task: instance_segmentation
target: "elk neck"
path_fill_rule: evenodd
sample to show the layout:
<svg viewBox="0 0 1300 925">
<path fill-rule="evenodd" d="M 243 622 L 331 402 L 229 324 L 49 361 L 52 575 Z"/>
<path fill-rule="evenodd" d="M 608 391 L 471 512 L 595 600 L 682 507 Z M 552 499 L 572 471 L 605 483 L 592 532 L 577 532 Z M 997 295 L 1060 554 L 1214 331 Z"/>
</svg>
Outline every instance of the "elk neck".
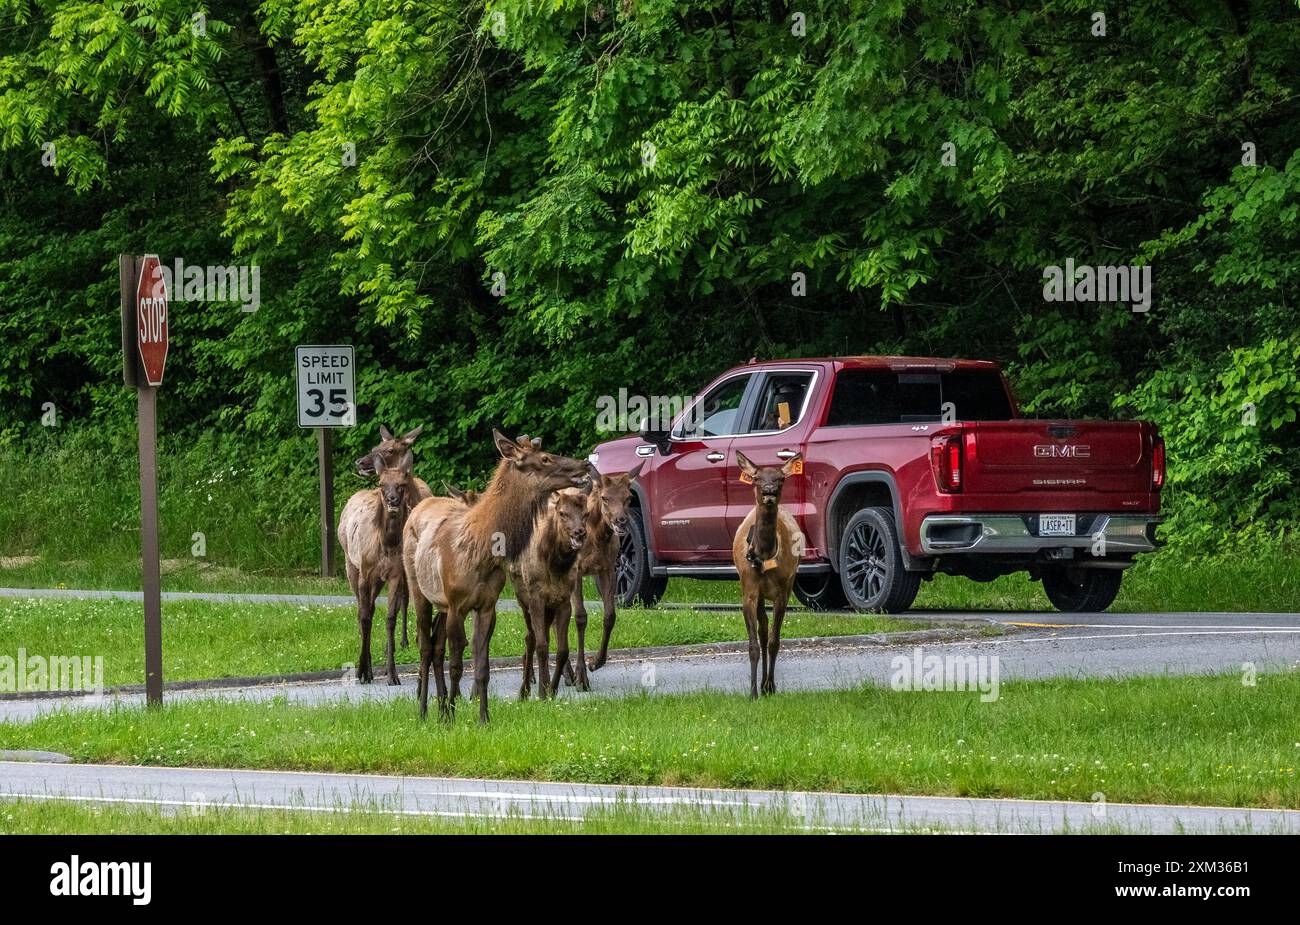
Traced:
<svg viewBox="0 0 1300 925">
<path fill-rule="evenodd" d="M 465 526 L 476 547 L 482 550 L 492 550 L 495 545 L 493 538 L 498 533 L 504 537 L 505 558 L 516 559 L 527 546 L 532 535 L 537 514 L 546 502 L 548 496 L 533 489 L 509 460 L 502 459 L 492 479 L 478 501 L 465 515 Z"/>
<path fill-rule="evenodd" d="M 752 552 L 760 561 L 770 559 L 776 556 L 778 549 L 778 522 L 779 502 L 770 509 L 766 508 L 760 501 L 756 499 L 754 528 L 750 546 Z"/>
</svg>

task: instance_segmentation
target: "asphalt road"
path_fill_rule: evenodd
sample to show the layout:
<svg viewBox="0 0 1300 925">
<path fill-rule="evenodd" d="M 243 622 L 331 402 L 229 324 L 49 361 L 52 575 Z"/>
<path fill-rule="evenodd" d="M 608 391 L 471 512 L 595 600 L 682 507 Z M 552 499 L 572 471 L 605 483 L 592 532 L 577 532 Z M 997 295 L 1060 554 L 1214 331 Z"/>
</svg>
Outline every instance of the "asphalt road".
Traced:
<svg viewBox="0 0 1300 925">
<path fill-rule="evenodd" d="M 1102 614 L 1080 615 L 1010 614 L 986 615 L 982 620 L 1007 623 L 1015 630 L 1007 636 L 924 642 L 924 655 L 996 656 L 1000 683 L 1017 679 L 1053 677 L 1112 677 L 1240 671 L 1248 664 L 1258 672 L 1286 670 L 1300 666 L 1300 614 Z M 615 651 L 606 667 L 592 675 L 593 691 L 585 695 L 563 686 L 560 696 L 607 696 L 638 692 L 675 693 L 705 689 L 740 692 L 748 689 L 748 655 L 742 652 L 718 653 L 681 647 L 650 656 L 629 657 Z M 828 637 L 818 646 L 783 650 L 778 666 L 778 685 L 782 690 L 849 688 L 866 683 L 889 684 L 895 657 L 912 652 L 915 643 L 893 646 L 864 642 L 846 645 Z M 333 680 L 168 692 L 169 699 L 211 698 L 250 699 L 287 698 L 290 702 L 312 704 L 415 696 L 413 678 L 405 673 L 402 686 L 351 684 L 341 675 Z M 79 697 L 0 701 L 0 720 L 24 721 L 57 708 L 96 708 L 108 703 L 139 704 L 143 695 L 132 693 L 93 698 Z M 520 679 L 518 666 L 493 668 L 491 686 L 492 697 L 516 697 Z M 920 614 L 928 619 L 973 619 L 967 614 Z"/>
<path fill-rule="evenodd" d="M 1036 833 L 1110 831 L 1158 834 L 1192 832 L 1216 833 L 1247 832 L 1276 834 L 1300 832 L 1300 811 L 1046 801 L 594 785 L 493 780 L 283 772 L 0 762 L 0 798 L 60 799 L 80 802 L 157 805 L 166 811 L 201 813 L 215 806 L 336 812 L 360 809 L 418 816 L 539 818 L 581 820 L 591 811 L 621 806 L 659 812 L 685 806 L 697 807 L 722 824 L 776 817 L 813 830 L 859 830 L 882 832 Z"/>
</svg>

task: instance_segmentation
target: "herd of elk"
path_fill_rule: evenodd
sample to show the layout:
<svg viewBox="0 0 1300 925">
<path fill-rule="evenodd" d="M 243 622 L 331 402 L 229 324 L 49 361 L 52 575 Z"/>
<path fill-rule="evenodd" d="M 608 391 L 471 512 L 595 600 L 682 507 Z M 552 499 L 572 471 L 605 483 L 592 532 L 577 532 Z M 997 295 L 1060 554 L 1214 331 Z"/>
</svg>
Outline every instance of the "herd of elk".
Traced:
<svg viewBox="0 0 1300 925">
<path fill-rule="evenodd" d="M 398 439 L 381 425 L 382 442 L 355 463 L 360 475 L 379 478 L 378 488 L 356 492 L 344 507 L 337 531 L 346 556 L 349 582 L 357 600 L 361 648 L 356 675 L 364 683 L 371 681 L 370 632 L 378 592 L 386 583 L 389 589 L 387 656 L 389 684 L 399 684 L 393 655 L 396 615 L 403 613 L 402 647 L 407 646 L 405 612 L 408 602 L 414 602 L 420 658 L 417 697 L 421 719 L 428 713 L 429 675 L 433 672 L 440 719 L 450 719 L 460 696 L 468 615 L 473 614 L 473 695 L 478 699 L 480 723 L 488 722 L 489 647 L 495 626 L 497 602 L 508 575 L 512 579 L 525 624 L 525 645 L 520 698 L 530 697 L 535 662 L 540 697 L 554 696 L 562 675 L 584 692 L 589 689 L 588 673 L 604 666 L 616 617 L 617 568 L 620 541 L 630 527 L 633 487 L 643 465 L 621 474 L 602 475 L 586 462 L 542 451 L 540 438 L 509 438 L 494 429 L 492 439 L 501 458 L 486 489 L 463 491 L 443 482 L 446 496 L 434 496 L 426 483 L 414 476 L 411 445 L 423 429 L 418 427 Z M 738 572 L 750 653 L 751 697 L 773 693 L 782 622 L 805 541 L 794 518 L 779 506 L 784 479 L 801 469 L 800 455 L 779 466 L 757 466 L 737 451 L 737 464 L 754 487 L 755 505 L 739 527 L 733 542 L 733 559 Z M 603 604 L 603 634 L 597 655 L 588 662 L 585 651 L 586 609 L 581 585 L 585 576 L 593 576 Z M 569 662 L 568 625 L 572 616 L 577 624 L 577 670 Z M 556 632 L 555 668 L 550 670 L 550 633 Z M 443 671 L 448 644 L 450 648 L 450 684 Z M 770 630 L 765 607 L 769 600 L 773 609 Z"/>
</svg>

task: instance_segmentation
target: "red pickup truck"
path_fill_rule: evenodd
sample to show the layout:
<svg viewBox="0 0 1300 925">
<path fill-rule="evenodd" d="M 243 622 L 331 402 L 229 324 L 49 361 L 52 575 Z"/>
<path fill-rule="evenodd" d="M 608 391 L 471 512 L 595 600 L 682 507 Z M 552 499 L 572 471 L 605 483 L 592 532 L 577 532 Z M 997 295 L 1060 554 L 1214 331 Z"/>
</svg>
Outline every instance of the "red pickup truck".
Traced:
<svg viewBox="0 0 1300 925">
<path fill-rule="evenodd" d="M 665 430 L 643 424 L 641 432 L 597 445 L 591 459 L 603 473 L 620 473 L 643 463 L 619 564 L 618 593 L 623 604 L 657 602 L 671 576 L 734 579 L 731 538 L 753 503 L 752 489 L 741 481 L 736 450 L 762 466 L 803 454 L 803 471 L 786 480 L 781 504 L 795 515 L 807 538 L 794 593 L 809 607 L 895 612 L 909 608 L 923 582 L 942 572 L 984 581 L 1021 570 L 1042 581 L 1051 603 L 1064 611 L 1100 611 L 1110 606 L 1135 555 L 1154 550 L 1165 464 L 1163 441 L 1151 423 L 1022 419 L 1006 379 L 993 362 L 928 358 L 869 356 L 756 362 L 730 370 L 713 380 Z"/>
</svg>

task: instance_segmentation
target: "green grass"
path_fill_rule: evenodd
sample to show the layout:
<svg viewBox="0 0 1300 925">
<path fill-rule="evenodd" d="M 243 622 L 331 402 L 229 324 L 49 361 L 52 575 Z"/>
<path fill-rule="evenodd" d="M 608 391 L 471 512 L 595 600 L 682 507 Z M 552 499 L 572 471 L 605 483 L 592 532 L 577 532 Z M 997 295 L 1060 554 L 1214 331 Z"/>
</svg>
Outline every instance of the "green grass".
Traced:
<svg viewBox="0 0 1300 925">
<path fill-rule="evenodd" d="M 908 693 L 870 686 L 855 690 L 783 693 L 753 703 L 739 694 L 632 695 L 624 698 L 570 698 L 551 702 L 494 700 L 492 725 L 480 729 L 474 709 L 461 709 L 451 725 L 418 721 L 412 699 L 306 707 L 285 702 L 174 702 L 157 711 L 126 708 L 59 712 L 22 725 L 0 723 L 0 748 L 51 750 L 85 761 L 176 766 L 271 768 L 599 782 L 1085 800 L 1101 792 L 1109 802 L 1157 802 L 1300 808 L 1300 741 L 1294 705 L 1300 701 L 1300 672 L 1259 676 L 1257 686 L 1244 687 L 1238 675 L 1107 680 L 1054 680 L 1006 683 L 992 704 L 963 693 Z"/>
<path fill-rule="evenodd" d="M 805 834 L 811 830 L 788 813 L 677 808 L 660 812 L 633 807 L 592 808 L 581 820 L 558 818 L 525 818 L 515 813 L 493 818 L 412 815 L 375 809 L 332 812 L 301 809 L 249 809 L 220 806 L 171 810 L 159 807 L 29 800 L 0 801 L 0 834 L 165 834 L 188 835 L 233 834 L 265 835 L 344 834 L 590 834 Z"/>
<path fill-rule="evenodd" d="M 275 604 L 231 603 L 189 600 L 164 602 L 164 668 L 168 681 L 335 670 L 357 661 L 359 642 L 355 608 Z M 30 655 L 78 655 L 103 656 L 106 686 L 143 682 L 143 605 L 130 601 L 27 598 L 0 598 L 0 654 L 16 658 L 20 646 Z M 739 613 L 675 610 L 620 610 L 611 645 L 619 648 L 716 642 L 745 638 L 744 622 Z M 847 635 L 922 628 L 926 625 L 870 615 L 827 615 L 802 612 L 788 614 L 782 630 L 785 638 Z M 499 612 L 491 653 L 502 656 L 522 654 L 523 622 L 518 612 Z M 372 658 L 377 665 L 384 661 L 385 629 L 382 609 L 372 627 Z M 411 614 L 410 648 L 400 649 L 400 625 L 397 632 L 398 663 L 416 661 L 414 618 Z M 588 626 L 588 652 L 598 649 L 602 619 L 596 612 Z M 570 625 L 571 646 L 576 652 L 576 630 Z"/>
</svg>

